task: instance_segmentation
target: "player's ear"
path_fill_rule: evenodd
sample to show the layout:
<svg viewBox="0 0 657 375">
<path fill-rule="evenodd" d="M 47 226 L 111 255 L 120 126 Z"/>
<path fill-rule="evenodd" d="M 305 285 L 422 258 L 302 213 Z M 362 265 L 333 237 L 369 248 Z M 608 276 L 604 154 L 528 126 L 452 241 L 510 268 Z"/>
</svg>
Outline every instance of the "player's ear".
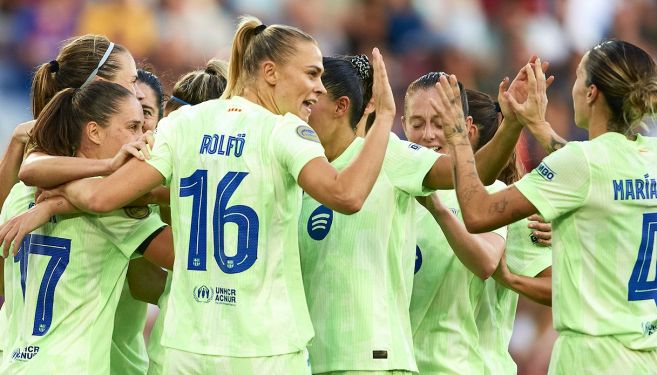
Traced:
<svg viewBox="0 0 657 375">
<path fill-rule="evenodd" d="M 91 121 L 86 124 L 84 128 L 85 134 L 89 140 L 93 143 L 97 145 L 101 144 L 104 137 L 104 132 L 102 128 L 96 121 Z"/>
</svg>

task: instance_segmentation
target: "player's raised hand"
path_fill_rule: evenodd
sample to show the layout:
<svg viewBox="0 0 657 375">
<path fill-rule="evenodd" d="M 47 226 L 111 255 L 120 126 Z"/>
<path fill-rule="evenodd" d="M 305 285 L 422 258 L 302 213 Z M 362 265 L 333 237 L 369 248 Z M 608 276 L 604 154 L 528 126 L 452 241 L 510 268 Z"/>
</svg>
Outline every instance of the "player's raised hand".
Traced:
<svg viewBox="0 0 657 375">
<path fill-rule="evenodd" d="M 531 126 L 535 124 L 544 124 L 548 100 L 546 91 L 547 87 L 547 80 L 542 67 L 541 61 L 537 57 L 535 65 L 528 63 L 523 69 L 527 77 L 527 99 L 520 103 L 508 90 L 501 95 L 507 100 L 513 114 L 519 123 L 525 126 Z"/>
<path fill-rule="evenodd" d="M 374 48 L 372 54 L 373 79 L 372 96 L 374 103 L 374 109 L 377 115 L 377 117 L 385 115 L 394 117 L 396 110 L 394 99 L 391 87 L 389 82 L 385 65 L 383 58 L 378 48 Z"/>
<path fill-rule="evenodd" d="M 442 125 L 445 137 L 448 142 L 453 141 L 458 138 L 467 137 L 467 132 L 465 120 L 460 97 L 460 90 L 456 76 L 452 75 L 441 75 L 435 86 L 438 94 L 436 99 L 431 99 L 431 105 L 436 112 L 439 124 Z"/>
<path fill-rule="evenodd" d="M 519 103 L 524 103 L 527 99 L 529 88 L 529 84 L 527 72 L 525 68 L 527 66 L 523 66 L 511 82 L 508 77 L 505 77 L 500 84 L 498 90 L 498 101 L 505 119 L 510 122 L 518 123 L 517 118 L 505 93 L 507 93 Z M 534 69 L 536 65 L 537 56 L 534 55 L 530 57 L 527 64 L 531 66 Z M 546 61 L 540 62 L 540 66 L 543 72 L 547 72 L 550 64 Z M 554 76 L 549 76 L 546 80 L 546 88 L 550 86 L 554 80 Z"/>
</svg>

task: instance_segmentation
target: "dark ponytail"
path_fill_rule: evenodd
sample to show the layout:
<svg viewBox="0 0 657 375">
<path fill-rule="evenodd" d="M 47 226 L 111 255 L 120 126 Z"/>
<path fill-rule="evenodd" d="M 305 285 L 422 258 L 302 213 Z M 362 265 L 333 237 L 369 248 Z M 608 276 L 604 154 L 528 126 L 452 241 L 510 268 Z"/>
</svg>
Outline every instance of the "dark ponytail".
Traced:
<svg viewBox="0 0 657 375">
<path fill-rule="evenodd" d="M 349 120 L 352 129 L 355 129 L 362 117 L 366 107 L 372 96 L 373 74 L 373 70 L 365 54 L 356 56 L 323 57 L 324 72 L 322 76 L 322 82 L 331 98 L 335 100 L 342 96 L 346 96 L 350 99 Z"/>
<path fill-rule="evenodd" d="M 35 125 L 30 135 L 29 148 L 33 150 L 56 156 L 73 156 L 80 147 L 84 126 L 89 122 L 93 121 L 104 127 L 108 126 L 110 118 L 119 112 L 121 101 L 134 97 L 130 91 L 120 85 L 106 81 L 95 81 L 80 89 L 67 88 L 57 93 L 44 108 L 38 117 Z"/>
</svg>

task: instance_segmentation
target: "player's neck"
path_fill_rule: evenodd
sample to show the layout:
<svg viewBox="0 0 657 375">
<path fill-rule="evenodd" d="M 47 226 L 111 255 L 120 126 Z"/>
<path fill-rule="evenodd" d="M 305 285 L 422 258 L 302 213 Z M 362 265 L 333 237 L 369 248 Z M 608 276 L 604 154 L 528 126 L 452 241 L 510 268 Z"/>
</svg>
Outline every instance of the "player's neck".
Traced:
<svg viewBox="0 0 657 375">
<path fill-rule="evenodd" d="M 609 131 L 608 126 L 610 119 L 609 113 L 601 108 L 594 108 L 591 112 L 591 116 L 588 123 L 589 136 L 589 140 L 592 140 L 597 137 Z"/>
<path fill-rule="evenodd" d="M 332 127 L 334 131 L 328 134 L 324 134 L 320 137 L 322 145 L 324 148 L 326 157 L 330 162 L 338 158 L 352 143 L 356 136 L 353 130 L 346 124 L 337 124 Z"/>
</svg>

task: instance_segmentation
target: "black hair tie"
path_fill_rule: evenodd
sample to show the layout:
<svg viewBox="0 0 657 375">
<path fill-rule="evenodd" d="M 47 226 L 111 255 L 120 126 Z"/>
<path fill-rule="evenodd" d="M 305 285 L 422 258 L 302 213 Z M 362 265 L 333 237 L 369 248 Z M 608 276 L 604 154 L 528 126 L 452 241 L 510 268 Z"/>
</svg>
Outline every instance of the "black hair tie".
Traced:
<svg viewBox="0 0 657 375">
<path fill-rule="evenodd" d="M 267 28 L 267 25 L 263 24 L 259 25 L 254 28 L 254 35 L 258 35 L 259 34 Z"/>
<path fill-rule="evenodd" d="M 495 101 L 494 104 L 496 112 L 500 113 L 502 112 L 501 107 L 498 101 Z"/>
<path fill-rule="evenodd" d="M 49 70 L 51 73 L 55 73 L 58 72 L 60 67 L 58 61 L 56 60 L 51 60 L 49 63 Z"/>
</svg>

